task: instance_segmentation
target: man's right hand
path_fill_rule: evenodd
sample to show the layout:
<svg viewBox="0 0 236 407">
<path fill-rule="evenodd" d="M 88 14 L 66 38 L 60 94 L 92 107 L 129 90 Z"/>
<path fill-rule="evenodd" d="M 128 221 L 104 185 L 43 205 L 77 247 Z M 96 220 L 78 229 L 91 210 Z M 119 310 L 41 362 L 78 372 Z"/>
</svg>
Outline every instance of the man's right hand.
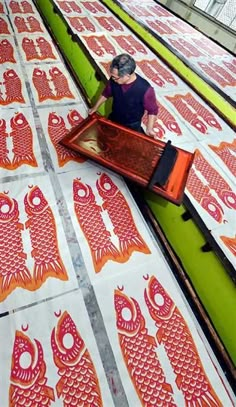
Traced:
<svg viewBox="0 0 236 407">
<path fill-rule="evenodd" d="M 91 108 L 88 110 L 88 114 L 91 115 L 96 112 L 97 108 L 96 110 L 93 106 L 93 108 Z"/>
</svg>

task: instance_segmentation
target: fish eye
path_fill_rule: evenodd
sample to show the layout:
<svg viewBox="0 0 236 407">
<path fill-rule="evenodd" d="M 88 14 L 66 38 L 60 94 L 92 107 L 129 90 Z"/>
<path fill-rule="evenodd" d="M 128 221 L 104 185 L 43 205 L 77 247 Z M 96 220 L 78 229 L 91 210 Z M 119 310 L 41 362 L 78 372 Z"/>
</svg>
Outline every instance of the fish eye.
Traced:
<svg viewBox="0 0 236 407">
<path fill-rule="evenodd" d="M 34 197 L 32 201 L 32 203 L 36 206 L 37 206 L 41 203 L 41 199 L 38 197 Z"/>
<path fill-rule="evenodd" d="M 81 189 L 80 188 L 77 192 L 78 196 L 80 197 L 84 197 L 86 194 L 85 190 Z"/>
<path fill-rule="evenodd" d="M 8 213 L 10 210 L 10 206 L 8 204 L 4 204 L 0 207 L 0 211 L 4 214 Z"/>
<path fill-rule="evenodd" d="M 122 318 L 126 321 L 130 321 L 132 319 L 132 315 L 131 310 L 127 307 L 126 307 L 122 309 Z"/>
<path fill-rule="evenodd" d="M 164 305 L 164 298 L 161 294 L 157 293 L 156 295 L 155 293 L 154 299 L 155 303 L 160 306 Z"/>
<path fill-rule="evenodd" d="M 111 189 L 111 185 L 107 182 L 105 182 L 104 185 L 104 189 L 109 190 Z"/>
</svg>

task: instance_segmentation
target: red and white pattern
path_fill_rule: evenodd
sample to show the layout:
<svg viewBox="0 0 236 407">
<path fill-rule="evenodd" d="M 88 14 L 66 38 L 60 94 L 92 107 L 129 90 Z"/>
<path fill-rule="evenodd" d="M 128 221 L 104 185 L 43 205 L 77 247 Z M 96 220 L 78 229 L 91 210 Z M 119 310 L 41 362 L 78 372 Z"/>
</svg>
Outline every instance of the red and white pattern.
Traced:
<svg viewBox="0 0 236 407">
<path fill-rule="evenodd" d="M 67 73 L 65 72 L 63 64 L 59 63 L 57 64 L 47 64 L 41 65 L 42 68 L 38 67 L 28 64 L 26 70 L 33 86 L 32 85 L 32 90 L 34 95 L 36 104 L 54 104 L 63 101 L 63 102 L 67 101 L 74 102 L 78 100 L 78 93 L 72 81 Z"/>
<path fill-rule="evenodd" d="M 90 165 L 86 159 L 73 151 L 68 149 L 58 142 L 74 127 L 80 123 L 87 115 L 87 110 L 82 100 L 79 104 L 60 107 L 61 106 L 53 106 L 51 109 L 47 108 L 40 109 L 39 114 L 43 129 L 50 152 L 53 159 L 54 167 L 56 172 L 63 172 L 75 169 L 80 165 L 85 166 Z"/>
<path fill-rule="evenodd" d="M 166 272 L 166 267 L 162 259 L 157 257 L 155 262 L 147 259 L 145 268 L 137 264 L 135 269 L 125 276 L 121 273 L 106 280 L 106 288 L 103 281 L 97 281 L 94 285 L 97 300 L 100 307 L 108 336 L 113 350 L 117 365 L 128 400 L 128 405 L 133 406 L 146 405 L 173 406 L 195 405 L 197 400 L 201 400 L 212 406 L 221 406 L 228 405 L 232 407 L 233 403 L 222 383 L 213 356 L 209 355 L 188 311 L 171 278 Z M 110 318 L 110 310 L 112 306 L 116 313 L 115 320 Z M 158 281 L 158 290 L 153 284 Z M 154 384 L 158 376 L 162 379 Z M 161 366 L 157 367 L 160 361 Z"/>
<path fill-rule="evenodd" d="M 31 2 L 26 0 L 22 1 L 9 0 L 8 6 L 10 13 L 15 14 L 34 14 L 35 12 L 34 7 L 31 3 Z"/>
<path fill-rule="evenodd" d="M 0 67 L 0 106 L 3 107 L 28 106 L 29 104 L 28 95 L 26 89 L 25 82 L 23 79 L 23 75 L 21 70 L 18 64 L 14 64 L 14 68 L 8 69 L 4 68 L 4 66 Z"/>
<path fill-rule="evenodd" d="M 111 59 L 117 55 L 117 51 L 118 49 L 115 43 L 104 35 L 82 35 L 79 37 L 89 50 L 90 52 L 95 58 L 100 57 L 108 57 L 108 55 Z"/>
<path fill-rule="evenodd" d="M 4 342 L 4 336 L 8 338 L 6 346 L 0 348 L 0 364 L 5 367 L 1 369 L 1 403 L 5 406 L 11 406 L 22 405 L 23 401 L 30 407 L 42 406 L 51 407 L 58 405 L 71 406 L 71 399 L 75 404 L 82 398 L 87 401 L 87 406 L 106 407 L 104 406 L 114 407 L 104 370 L 93 333 L 87 311 L 80 290 L 76 291 L 20 311 L 0 320 L 0 342 Z M 36 319 L 36 315 L 41 316 Z"/>
<path fill-rule="evenodd" d="M 41 20 L 32 15 L 24 16 L 20 16 L 18 15 L 14 17 L 14 21 L 13 19 L 12 22 L 16 32 L 20 34 L 21 33 L 44 33 L 45 31 Z"/>
<path fill-rule="evenodd" d="M 8 62 L 12 63 L 16 63 L 16 60 L 14 48 L 14 44 L 13 40 L 9 37 L 4 38 L 0 36 L 0 64 L 6 63 Z"/>
<path fill-rule="evenodd" d="M 22 56 L 25 62 L 50 61 L 54 61 L 59 59 L 59 56 L 54 46 L 50 37 L 43 35 L 44 36 L 36 35 L 31 35 L 30 38 L 26 35 L 18 36 L 18 40 Z"/>
<path fill-rule="evenodd" d="M 0 14 L 0 36 L 4 35 L 5 36 L 9 34 L 12 34 L 12 30 L 11 30 L 9 21 L 5 15 L 4 17 L 3 13 L 1 16 Z"/>
<path fill-rule="evenodd" d="M 19 190 L 19 180 L 1 184 L 0 192 L 1 198 L 1 247 L 0 290 L 0 312 L 32 303 L 38 300 L 50 297 L 52 292 L 59 294 L 76 287 L 76 277 L 70 256 L 68 256 L 68 248 L 57 208 L 53 191 L 48 176 L 34 177 L 21 178 L 21 184 Z M 19 295 L 20 286 L 24 291 L 24 295 Z"/>
</svg>

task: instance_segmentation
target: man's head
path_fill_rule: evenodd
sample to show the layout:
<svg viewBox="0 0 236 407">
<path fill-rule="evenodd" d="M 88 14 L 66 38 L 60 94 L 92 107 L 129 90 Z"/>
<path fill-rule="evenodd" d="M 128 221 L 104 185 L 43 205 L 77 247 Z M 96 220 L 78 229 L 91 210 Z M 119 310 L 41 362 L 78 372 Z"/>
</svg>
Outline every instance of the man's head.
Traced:
<svg viewBox="0 0 236 407">
<path fill-rule="evenodd" d="M 123 84 L 128 83 L 133 80 L 132 76 L 136 75 L 134 73 L 136 68 L 136 64 L 134 60 L 130 55 L 126 54 L 120 54 L 113 59 L 111 63 L 110 68 L 111 77 L 115 82 L 119 84 Z"/>
</svg>

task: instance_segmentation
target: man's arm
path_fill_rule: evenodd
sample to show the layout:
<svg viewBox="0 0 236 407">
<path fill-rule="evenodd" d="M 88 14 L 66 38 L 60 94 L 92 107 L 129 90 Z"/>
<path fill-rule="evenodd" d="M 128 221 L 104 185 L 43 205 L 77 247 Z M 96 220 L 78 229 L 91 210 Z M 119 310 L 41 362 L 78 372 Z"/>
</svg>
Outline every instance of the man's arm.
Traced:
<svg viewBox="0 0 236 407">
<path fill-rule="evenodd" d="M 102 94 L 98 99 L 94 106 L 90 109 L 89 110 L 88 112 L 89 114 L 90 115 L 96 112 L 103 103 L 105 103 L 105 102 L 107 99 L 107 97 L 106 97 Z"/>
<path fill-rule="evenodd" d="M 153 129 L 157 116 L 158 115 L 148 114 L 148 119 L 146 129 L 146 134 L 152 137 L 156 137 L 154 136 L 156 135 L 154 130 Z"/>
<path fill-rule="evenodd" d="M 155 132 L 153 129 L 157 117 L 158 111 L 158 107 L 155 94 L 153 87 L 150 86 L 147 90 L 144 96 L 144 107 L 147 112 L 148 115 L 148 119 L 146 129 L 146 134 L 152 137 L 155 137 Z"/>
</svg>

